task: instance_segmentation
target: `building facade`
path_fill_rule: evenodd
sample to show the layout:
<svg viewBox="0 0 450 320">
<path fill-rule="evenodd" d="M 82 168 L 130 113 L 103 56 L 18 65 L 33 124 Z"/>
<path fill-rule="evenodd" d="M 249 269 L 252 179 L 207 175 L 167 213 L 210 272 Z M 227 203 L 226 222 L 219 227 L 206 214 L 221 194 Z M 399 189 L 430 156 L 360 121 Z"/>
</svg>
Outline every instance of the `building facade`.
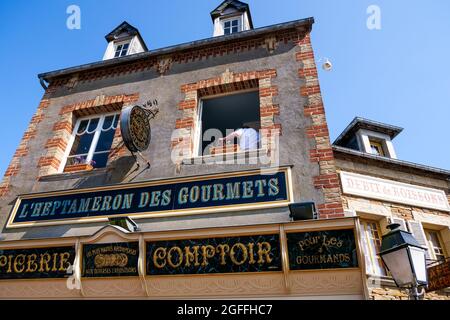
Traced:
<svg viewBox="0 0 450 320">
<path fill-rule="evenodd" d="M 388 218 L 405 220 L 405 227 L 423 230 L 425 245 L 432 245 L 432 258 L 446 257 L 449 243 L 449 172 L 394 160 L 393 132 L 375 125 L 360 128 L 375 131 L 379 142 L 374 149 L 363 149 L 368 136 L 354 124 L 332 145 L 330 140 L 310 36 L 314 20 L 310 18 L 254 29 L 249 6 L 239 1 L 226 0 L 211 12 L 214 32 L 212 38 L 150 51 L 137 29 L 125 22 L 106 36 L 108 44 L 102 61 L 38 75 L 45 93 L 6 172 L 0 187 L 0 297 L 5 298 L 231 298 L 371 299 L 403 296 L 387 287 L 393 285 L 377 260 L 371 240 L 378 241 L 373 228 L 386 226 Z M 427 188 L 431 200 L 386 199 L 358 192 L 345 185 L 347 179 L 367 179 L 371 177 Z M 436 236 L 441 240 L 439 249 L 432 240 Z M 443 291 L 433 295 L 444 298 L 447 294 Z M 377 147 L 383 154 L 373 155 Z M 311 219 L 298 218 L 299 213 Z M 439 199 L 445 194 L 445 204 Z"/>
</svg>

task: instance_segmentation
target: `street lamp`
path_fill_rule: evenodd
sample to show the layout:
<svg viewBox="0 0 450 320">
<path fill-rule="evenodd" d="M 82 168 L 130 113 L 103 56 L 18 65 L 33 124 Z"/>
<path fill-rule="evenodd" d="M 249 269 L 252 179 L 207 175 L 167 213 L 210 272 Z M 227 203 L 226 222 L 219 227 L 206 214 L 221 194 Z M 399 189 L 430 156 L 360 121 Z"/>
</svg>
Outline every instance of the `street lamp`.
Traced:
<svg viewBox="0 0 450 320">
<path fill-rule="evenodd" d="M 418 286 L 427 286 L 428 281 L 426 267 L 426 250 L 418 242 L 410 232 L 401 230 L 399 224 L 391 224 L 386 227 L 391 230 L 382 237 L 382 241 L 381 250 L 379 254 L 385 265 L 390 272 L 396 284 L 400 288 L 406 288 L 410 289 L 410 297 L 414 300 L 419 300 Z"/>
</svg>

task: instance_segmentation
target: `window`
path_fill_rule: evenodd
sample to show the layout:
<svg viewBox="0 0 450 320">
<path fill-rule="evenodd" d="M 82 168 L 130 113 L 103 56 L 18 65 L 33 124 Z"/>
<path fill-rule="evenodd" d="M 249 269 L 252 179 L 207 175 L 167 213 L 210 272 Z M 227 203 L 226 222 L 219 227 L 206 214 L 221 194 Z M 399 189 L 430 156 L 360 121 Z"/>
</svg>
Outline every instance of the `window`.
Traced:
<svg viewBox="0 0 450 320">
<path fill-rule="evenodd" d="M 367 272 L 370 274 L 382 276 L 386 276 L 386 271 L 384 267 L 381 259 L 378 254 L 380 252 L 381 244 L 381 234 L 378 222 L 374 221 L 365 220 L 361 220 L 362 239 L 364 247 L 364 255 L 366 260 L 366 264 Z"/>
<path fill-rule="evenodd" d="M 116 45 L 115 55 L 116 59 L 117 57 L 121 57 L 127 55 L 130 43 L 128 42 L 126 43 L 124 43 Z"/>
<path fill-rule="evenodd" d="M 376 141 L 370 140 L 371 153 L 375 155 L 381 156 L 385 156 L 385 155 L 382 144 L 381 143 Z"/>
<path fill-rule="evenodd" d="M 443 243 L 439 231 L 428 230 L 424 230 L 426 235 L 428 247 L 431 259 L 439 261 L 445 259 L 445 253 L 444 248 L 442 244 Z"/>
<path fill-rule="evenodd" d="M 240 20 L 238 19 L 234 19 L 230 20 L 227 20 L 223 22 L 224 34 L 227 35 L 234 33 L 236 33 L 240 31 Z"/>
<path fill-rule="evenodd" d="M 106 114 L 104 115 L 78 119 L 74 129 L 71 141 L 69 144 L 68 150 L 70 150 L 64 167 L 79 164 L 89 164 L 96 168 L 102 168 L 106 166 L 110 150 L 118 123 L 119 119 L 119 114 Z"/>
<path fill-rule="evenodd" d="M 249 92 L 240 93 L 210 98 L 203 98 L 200 102 L 196 137 L 195 138 L 197 154 L 198 156 L 214 154 L 216 149 L 223 150 L 219 153 L 255 150 L 259 145 L 260 108 L 259 91 L 251 91 Z M 239 132 L 239 137 L 233 138 L 226 143 L 221 143 L 218 138 L 225 137 L 235 131 Z M 242 128 L 245 128 L 245 134 L 242 133 Z"/>
</svg>

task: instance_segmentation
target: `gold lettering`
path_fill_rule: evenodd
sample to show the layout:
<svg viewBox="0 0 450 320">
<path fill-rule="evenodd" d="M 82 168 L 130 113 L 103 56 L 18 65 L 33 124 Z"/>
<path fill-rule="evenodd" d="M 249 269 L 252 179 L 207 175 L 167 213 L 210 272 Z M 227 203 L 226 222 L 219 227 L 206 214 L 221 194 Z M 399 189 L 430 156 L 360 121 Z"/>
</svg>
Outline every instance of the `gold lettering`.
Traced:
<svg viewBox="0 0 450 320">
<path fill-rule="evenodd" d="M 231 249 L 230 254 L 230 258 L 233 263 L 238 266 L 243 264 L 247 260 L 248 256 L 247 248 L 241 243 L 236 243 Z M 239 262 L 236 258 L 236 252 L 235 250 L 238 246 L 242 252 L 242 260 L 240 261 Z"/>
<path fill-rule="evenodd" d="M 215 254 L 215 249 L 214 247 L 210 245 L 205 245 L 207 246 L 202 246 L 202 253 L 203 259 L 202 266 L 206 266 L 209 264 L 208 261 L 209 258 L 213 258 Z"/>
<path fill-rule="evenodd" d="M 254 243 L 248 243 L 249 255 L 249 264 L 254 264 L 256 262 L 254 258 Z"/>
<path fill-rule="evenodd" d="M 25 260 L 26 256 L 23 254 L 18 254 L 14 260 L 14 272 L 17 273 L 22 273 L 25 269 Z"/>
<path fill-rule="evenodd" d="M 1 255 L 3 256 L 0 256 L 0 267 L 5 267 L 7 264 L 7 260 L 8 260 L 6 256 L 5 255 Z"/>
<path fill-rule="evenodd" d="M 40 254 L 40 267 L 39 272 L 48 272 L 50 271 L 50 267 L 48 265 L 51 259 L 51 255 L 50 254 L 46 252 L 45 254 Z M 44 263 L 45 265 L 45 270 L 44 267 Z"/>
<path fill-rule="evenodd" d="M 270 257 L 271 246 L 270 243 L 266 242 L 261 242 L 263 243 L 257 243 L 258 249 L 258 255 L 259 259 L 258 260 L 258 264 L 263 264 L 266 262 L 269 263 L 271 263 L 273 259 L 271 258 Z M 266 261 L 265 261 L 264 262 L 264 256 Z M 265 247 L 265 249 L 262 248 Z"/>
<path fill-rule="evenodd" d="M 153 255 L 153 262 L 156 267 L 160 269 L 164 268 L 166 264 L 165 259 L 167 255 L 167 249 L 162 247 L 156 249 Z M 160 264 L 158 260 L 163 260 L 162 264 L 161 262 Z"/>
<path fill-rule="evenodd" d="M 70 253 L 66 252 L 60 254 L 60 266 L 59 271 L 65 271 L 69 268 L 70 264 L 68 260 L 69 260 L 70 256 Z"/>
<path fill-rule="evenodd" d="M 36 272 L 38 268 L 38 264 L 36 262 L 37 256 L 36 254 L 32 254 L 28 256 L 28 259 L 27 268 L 25 272 L 31 272 L 29 273 Z"/>
<path fill-rule="evenodd" d="M 230 249 L 229 245 L 225 244 L 219 244 L 217 247 L 218 252 L 219 250 L 220 258 L 220 264 L 222 265 L 226 265 L 225 255 L 228 253 L 229 253 Z"/>
<path fill-rule="evenodd" d="M 177 247 L 172 247 L 168 252 L 167 261 L 169 265 L 173 268 L 178 268 L 183 262 L 183 253 L 181 248 Z M 175 263 L 172 261 L 173 253 L 175 250 L 178 255 L 178 261 L 179 262 Z"/>
</svg>

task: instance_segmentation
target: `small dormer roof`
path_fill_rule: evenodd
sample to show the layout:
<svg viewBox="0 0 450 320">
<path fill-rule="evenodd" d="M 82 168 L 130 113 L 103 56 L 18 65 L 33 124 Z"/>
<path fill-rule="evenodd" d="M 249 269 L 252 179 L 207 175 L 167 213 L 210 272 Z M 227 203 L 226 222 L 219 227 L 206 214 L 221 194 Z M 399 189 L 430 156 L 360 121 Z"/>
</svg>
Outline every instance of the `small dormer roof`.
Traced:
<svg viewBox="0 0 450 320">
<path fill-rule="evenodd" d="M 104 37 L 106 38 L 107 42 L 115 41 L 119 41 L 122 39 L 126 39 L 135 36 L 137 36 L 141 42 L 146 52 L 148 49 L 138 29 L 128 23 L 128 22 L 124 21 L 112 31 Z"/>
<path fill-rule="evenodd" d="M 358 130 L 363 129 L 374 132 L 381 133 L 388 135 L 392 140 L 399 134 L 403 131 L 403 128 L 379 122 L 359 117 L 355 117 L 352 121 L 346 128 L 338 137 L 333 144 L 339 146 L 345 146 L 355 135 Z"/>
<path fill-rule="evenodd" d="M 211 16 L 213 21 L 217 18 L 223 15 L 226 10 L 230 8 L 233 8 L 239 12 L 247 12 L 250 28 L 253 29 L 253 24 L 249 5 L 246 3 L 240 1 L 234 0 L 225 0 L 215 9 L 211 12 Z"/>
</svg>

